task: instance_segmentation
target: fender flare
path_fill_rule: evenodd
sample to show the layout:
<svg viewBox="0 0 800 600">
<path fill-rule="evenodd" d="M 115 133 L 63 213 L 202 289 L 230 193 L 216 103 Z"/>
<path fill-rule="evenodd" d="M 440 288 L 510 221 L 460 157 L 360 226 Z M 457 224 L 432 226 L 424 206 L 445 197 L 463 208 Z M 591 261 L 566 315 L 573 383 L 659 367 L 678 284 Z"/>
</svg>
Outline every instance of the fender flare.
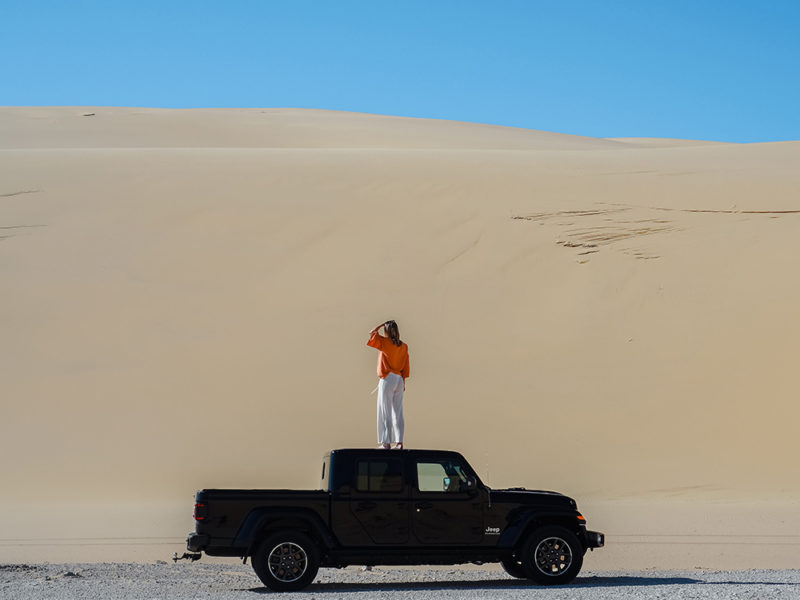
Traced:
<svg viewBox="0 0 800 600">
<path fill-rule="evenodd" d="M 312 511 L 294 508 L 281 508 L 266 507 L 253 509 L 244 520 L 235 537 L 232 546 L 245 549 L 244 556 L 251 555 L 258 540 L 260 531 L 269 524 L 274 523 L 278 529 L 283 528 L 280 524 L 285 522 L 285 528 L 291 529 L 299 524 L 309 529 L 312 533 L 324 546 L 321 550 L 331 549 L 338 546 L 338 542 L 320 516 Z"/>
<path fill-rule="evenodd" d="M 577 522 L 575 512 L 555 509 L 551 510 L 531 509 L 520 514 L 517 520 L 503 531 L 497 543 L 497 547 L 516 548 L 532 530 L 545 525 L 561 525 L 574 532 L 580 538 L 579 532 L 575 526 Z"/>
</svg>

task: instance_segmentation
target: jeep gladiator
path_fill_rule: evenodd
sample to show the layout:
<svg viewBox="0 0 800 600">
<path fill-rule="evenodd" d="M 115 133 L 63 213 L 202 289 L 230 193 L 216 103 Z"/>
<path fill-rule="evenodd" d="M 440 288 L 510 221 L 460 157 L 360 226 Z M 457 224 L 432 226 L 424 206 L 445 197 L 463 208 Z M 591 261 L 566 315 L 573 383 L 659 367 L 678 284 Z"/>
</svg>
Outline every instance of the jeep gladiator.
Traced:
<svg viewBox="0 0 800 600">
<path fill-rule="evenodd" d="M 194 516 L 196 527 L 186 540 L 189 552 L 218 556 L 250 557 L 255 573 L 268 588 L 277 591 L 301 590 L 314 580 L 319 567 L 344 567 L 350 565 L 408 565 L 500 562 L 510 575 L 544 584 L 564 584 L 573 580 L 580 570 L 586 550 L 604 546 L 604 534 L 586 529 L 586 522 L 573 499 L 559 493 L 518 488 L 494 490 L 484 485 L 466 460 L 458 452 L 433 450 L 339 449 L 325 455 L 322 467 L 322 485 L 319 491 L 268 490 L 200 490 L 196 495 Z"/>
</svg>

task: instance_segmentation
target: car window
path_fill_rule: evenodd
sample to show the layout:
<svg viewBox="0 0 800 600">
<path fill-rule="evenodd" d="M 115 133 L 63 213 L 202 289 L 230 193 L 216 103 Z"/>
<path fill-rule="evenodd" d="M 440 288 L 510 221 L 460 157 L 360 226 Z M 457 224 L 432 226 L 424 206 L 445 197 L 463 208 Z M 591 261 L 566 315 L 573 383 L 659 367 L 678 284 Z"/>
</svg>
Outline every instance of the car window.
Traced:
<svg viewBox="0 0 800 600">
<path fill-rule="evenodd" d="M 417 483 L 419 492 L 463 492 L 468 490 L 468 478 L 462 466 L 458 462 L 447 460 L 441 460 L 439 461 L 417 462 Z"/>
<path fill-rule="evenodd" d="M 402 461 L 398 459 L 378 459 L 357 461 L 356 489 L 361 492 L 375 492 L 396 493 L 402 491 L 403 486 Z"/>
</svg>

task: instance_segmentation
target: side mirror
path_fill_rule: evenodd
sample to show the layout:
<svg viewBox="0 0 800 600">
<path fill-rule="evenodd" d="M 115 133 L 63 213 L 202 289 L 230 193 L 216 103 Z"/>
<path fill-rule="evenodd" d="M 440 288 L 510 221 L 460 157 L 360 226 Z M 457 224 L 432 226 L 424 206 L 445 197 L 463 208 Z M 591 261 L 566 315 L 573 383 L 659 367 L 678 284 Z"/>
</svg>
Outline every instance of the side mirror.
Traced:
<svg viewBox="0 0 800 600">
<path fill-rule="evenodd" d="M 457 480 L 458 487 L 452 489 L 453 480 L 451 477 L 445 476 L 443 479 L 443 491 L 452 491 L 465 492 L 471 494 L 477 493 L 477 482 L 476 478 L 470 476 L 464 481 Z"/>
<path fill-rule="evenodd" d="M 467 479 L 466 484 L 466 491 L 470 493 L 475 493 L 477 490 L 477 481 L 475 477 L 471 476 L 470 475 Z"/>
</svg>

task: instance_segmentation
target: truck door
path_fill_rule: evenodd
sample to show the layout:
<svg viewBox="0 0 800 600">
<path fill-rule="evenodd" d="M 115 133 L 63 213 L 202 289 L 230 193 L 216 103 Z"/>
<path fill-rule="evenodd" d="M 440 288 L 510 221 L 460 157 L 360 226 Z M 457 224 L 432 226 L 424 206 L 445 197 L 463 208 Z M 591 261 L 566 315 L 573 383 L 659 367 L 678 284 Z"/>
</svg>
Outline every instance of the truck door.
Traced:
<svg viewBox="0 0 800 600">
<path fill-rule="evenodd" d="M 408 542 L 409 534 L 409 499 L 402 459 L 389 457 L 360 459 L 356 461 L 356 481 L 350 496 L 350 511 L 373 542 L 377 544 L 404 544 Z"/>
<path fill-rule="evenodd" d="M 417 541 L 423 544 L 448 545 L 477 544 L 482 541 L 484 533 L 483 497 L 468 485 L 468 473 L 463 465 L 456 459 L 444 459 L 421 459 L 414 461 L 416 473 L 412 474 L 412 479 L 417 480 L 412 490 L 412 530 Z"/>
</svg>

